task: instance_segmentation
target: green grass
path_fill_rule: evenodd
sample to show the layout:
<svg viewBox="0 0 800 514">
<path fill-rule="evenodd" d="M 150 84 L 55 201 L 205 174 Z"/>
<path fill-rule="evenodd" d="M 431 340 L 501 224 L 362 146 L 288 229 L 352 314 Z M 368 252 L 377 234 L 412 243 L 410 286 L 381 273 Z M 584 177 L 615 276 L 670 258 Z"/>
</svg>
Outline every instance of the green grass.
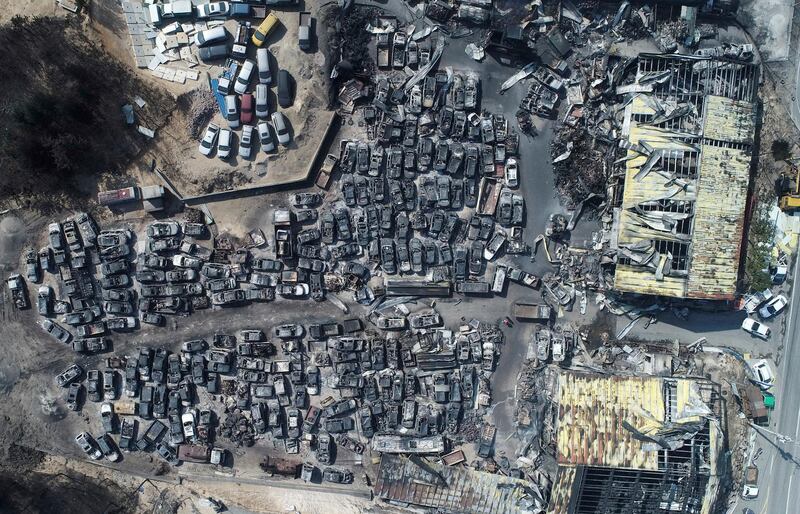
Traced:
<svg viewBox="0 0 800 514">
<path fill-rule="evenodd" d="M 772 286 L 772 281 L 770 275 L 766 270 L 771 256 L 770 253 L 773 246 L 774 228 L 773 224 L 769 217 L 769 207 L 763 201 L 757 207 L 751 222 L 748 238 L 747 256 L 745 266 L 745 276 L 748 291 L 761 291 Z"/>
</svg>

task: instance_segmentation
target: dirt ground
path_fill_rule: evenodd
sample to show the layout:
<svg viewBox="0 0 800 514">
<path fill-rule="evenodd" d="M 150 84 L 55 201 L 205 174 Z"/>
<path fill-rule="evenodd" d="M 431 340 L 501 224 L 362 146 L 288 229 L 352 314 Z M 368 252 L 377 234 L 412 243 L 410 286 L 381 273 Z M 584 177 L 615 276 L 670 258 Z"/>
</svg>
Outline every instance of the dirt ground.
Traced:
<svg viewBox="0 0 800 514">
<path fill-rule="evenodd" d="M 126 513 L 205 514 L 213 512 L 206 499 L 210 497 L 223 502 L 230 511 L 242 514 L 253 513 L 330 513 L 330 505 L 337 504 L 336 511 L 344 514 L 370 512 L 374 506 L 369 500 L 327 493 L 311 492 L 279 484 L 245 483 L 223 478 L 161 477 L 121 473 L 108 467 L 88 462 L 47 455 L 15 446 L 11 461 L 16 466 L 16 473 L 7 468 L 0 473 L 0 504 L 19 512 L 34 514 L 53 512 L 84 514 L 113 511 Z"/>
<path fill-rule="evenodd" d="M 269 155 L 259 151 L 250 161 L 234 156 L 226 162 L 213 157 L 203 157 L 197 150 L 198 141 L 190 136 L 186 113 L 176 108 L 171 114 L 170 122 L 157 136 L 151 149 L 130 167 L 130 175 L 143 185 L 160 182 L 148 173 L 142 173 L 154 161 L 174 184 L 182 195 L 189 196 L 250 186 L 272 185 L 306 179 L 308 167 L 327 128 L 328 114 L 325 110 L 327 103 L 327 77 L 325 71 L 325 55 L 317 48 L 311 53 L 302 52 L 297 45 L 297 13 L 291 11 L 276 11 L 283 25 L 271 35 L 270 49 L 275 59 L 273 73 L 286 68 L 295 80 L 294 101 L 290 108 L 280 110 L 288 117 L 292 139 L 288 147 L 281 147 Z M 92 6 L 92 26 L 106 50 L 119 59 L 134 66 L 127 31 L 122 19 L 121 10 Z M 222 69 L 219 62 L 209 66 L 202 63 L 193 69 L 200 71 L 200 80 L 179 84 L 154 78 L 147 69 L 137 71 L 140 75 L 166 89 L 176 97 L 196 89 L 208 89 L 208 78 L 217 76 Z M 221 126 L 228 126 L 218 110 L 211 120 Z M 272 110 L 278 105 L 274 88 L 270 90 L 269 102 Z M 237 21 L 228 19 L 225 26 L 230 33 L 235 33 Z M 304 8 L 317 15 L 317 2 L 306 2 Z M 248 58 L 255 59 L 255 47 L 250 46 Z"/>
</svg>

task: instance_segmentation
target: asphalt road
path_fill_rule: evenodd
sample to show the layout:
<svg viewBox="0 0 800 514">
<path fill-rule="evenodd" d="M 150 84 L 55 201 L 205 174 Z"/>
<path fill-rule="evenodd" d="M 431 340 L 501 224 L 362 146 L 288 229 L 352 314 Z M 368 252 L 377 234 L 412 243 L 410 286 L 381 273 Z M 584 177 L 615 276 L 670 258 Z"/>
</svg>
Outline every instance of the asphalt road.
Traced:
<svg viewBox="0 0 800 514">
<path fill-rule="evenodd" d="M 789 316 L 785 338 L 785 349 L 777 370 L 777 384 L 774 391 L 777 409 L 768 429 L 791 438 L 791 442 L 778 442 L 776 435 L 757 429 L 754 450 L 762 448 L 763 452 L 755 462 L 759 469 L 759 497 L 752 501 L 740 501 L 741 506 L 750 508 L 758 514 L 786 514 L 798 511 L 800 503 L 800 477 L 798 471 L 800 467 L 800 397 L 797 393 L 800 389 L 800 350 L 798 346 L 800 337 L 800 288 L 794 288 L 791 295 Z M 800 259 L 797 259 L 794 272 L 794 278 L 800 269 Z"/>
</svg>

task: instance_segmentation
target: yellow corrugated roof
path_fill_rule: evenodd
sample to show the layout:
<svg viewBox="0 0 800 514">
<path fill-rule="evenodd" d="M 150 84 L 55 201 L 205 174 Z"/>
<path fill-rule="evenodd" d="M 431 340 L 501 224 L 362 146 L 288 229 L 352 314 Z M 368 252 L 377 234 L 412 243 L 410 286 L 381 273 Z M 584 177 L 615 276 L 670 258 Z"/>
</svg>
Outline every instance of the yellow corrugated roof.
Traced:
<svg viewBox="0 0 800 514">
<path fill-rule="evenodd" d="M 666 276 L 657 281 L 654 270 L 634 265 L 618 265 L 615 276 L 615 290 L 625 292 L 677 297 L 727 299 L 734 298 L 738 275 L 749 178 L 750 156 L 743 150 L 719 147 L 709 140 L 737 143 L 751 144 L 754 131 L 755 109 L 753 104 L 716 96 L 706 96 L 705 103 L 703 134 L 705 144 L 701 144 L 697 178 L 686 180 L 693 185 L 686 190 L 666 185 L 668 179 L 653 170 L 643 177 L 634 179 L 647 158 L 632 150 L 628 150 L 622 203 L 619 216 L 617 242 L 620 247 L 662 239 L 669 239 L 670 235 L 642 225 L 629 211 L 640 203 L 668 197 L 675 200 L 694 202 L 694 219 L 689 249 L 687 274 L 683 276 Z M 691 147 L 671 137 L 671 131 L 630 120 L 628 141 L 633 144 L 645 142 L 655 149 L 687 150 Z M 638 95 L 631 103 L 630 114 L 652 114 L 654 110 L 644 95 Z"/>
<path fill-rule="evenodd" d="M 698 199 L 695 206 L 694 237 L 688 281 L 688 296 L 695 298 L 726 298 L 731 299 L 735 296 L 744 227 L 744 217 L 748 190 L 750 157 L 740 150 L 703 145 L 701 153 L 700 176 L 698 183 Z"/>
<path fill-rule="evenodd" d="M 705 97 L 706 111 L 704 133 L 705 138 L 710 139 L 752 145 L 755 131 L 755 106 L 750 102 L 739 101 L 714 95 Z"/>
<path fill-rule="evenodd" d="M 643 412 L 649 412 L 656 420 L 664 421 L 664 408 L 661 378 L 654 377 L 598 377 L 566 373 L 559 376 L 559 418 L 557 440 L 557 459 L 560 464 L 606 466 L 656 470 L 658 463 L 658 452 L 643 452 L 642 442 L 634 438 L 632 432 L 623 427 L 623 420 L 635 427 L 645 426 L 649 421 Z"/>
</svg>

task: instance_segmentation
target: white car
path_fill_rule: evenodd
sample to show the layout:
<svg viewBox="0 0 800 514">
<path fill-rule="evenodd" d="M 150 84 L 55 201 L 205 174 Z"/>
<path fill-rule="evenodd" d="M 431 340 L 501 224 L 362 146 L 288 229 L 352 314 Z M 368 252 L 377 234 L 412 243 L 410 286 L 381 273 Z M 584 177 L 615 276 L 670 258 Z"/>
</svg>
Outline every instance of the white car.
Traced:
<svg viewBox="0 0 800 514">
<path fill-rule="evenodd" d="M 768 319 L 774 316 L 780 312 L 785 308 L 788 303 L 788 301 L 784 295 L 779 295 L 773 298 L 762 307 L 758 310 L 759 316 L 763 319 Z"/>
<path fill-rule="evenodd" d="M 231 131 L 227 129 L 221 129 L 220 131 L 218 148 L 217 155 L 220 159 L 226 159 L 230 157 L 233 143 L 233 136 Z"/>
<path fill-rule="evenodd" d="M 196 18 L 201 19 L 212 17 L 226 16 L 229 11 L 229 4 L 225 1 L 218 2 L 214 2 L 198 5 L 196 7 Z"/>
<path fill-rule="evenodd" d="M 268 93 L 268 86 L 264 84 L 257 84 L 255 91 L 255 113 L 257 118 L 266 118 L 269 116 Z"/>
<path fill-rule="evenodd" d="M 505 175 L 506 185 L 510 188 L 517 188 L 519 183 L 518 180 L 518 166 L 517 162 L 515 158 L 508 158 L 506 162 L 505 169 Z"/>
<path fill-rule="evenodd" d="M 181 417 L 181 422 L 185 438 L 188 440 L 194 439 L 195 435 L 195 420 L 194 416 L 192 412 L 185 412 Z"/>
<path fill-rule="evenodd" d="M 178 254 L 173 256 L 172 262 L 175 267 L 184 268 L 198 269 L 202 267 L 202 261 L 198 258 L 182 254 Z"/>
<path fill-rule="evenodd" d="M 86 432 L 82 432 L 76 436 L 75 441 L 87 455 L 93 460 L 97 460 L 101 459 L 103 455 L 92 436 Z"/>
<path fill-rule="evenodd" d="M 755 379 L 768 387 L 773 386 L 775 378 L 773 373 L 767 361 L 762 359 L 751 365 L 751 367 L 755 375 Z"/>
<path fill-rule="evenodd" d="M 770 328 L 756 321 L 751 318 L 747 318 L 743 320 L 741 328 L 751 334 L 766 340 L 770 335 Z"/>
<path fill-rule="evenodd" d="M 205 156 L 209 156 L 213 150 L 216 143 L 217 138 L 220 131 L 220 127 L 214 123 L 210 123 L 207 128 L 202 140 L 201 141 L 199 147 L 199 152 Z"/>
<path fill-rule="evenodd" d="M 242 133 L 240 137 L 238 153 L 239 156 L 244 159 L 250 159 L 252 151 L 253 143 L 253 137 L 254 127 L 250 125 L 244 125 L 242 131 Z"/>
<path fill-rule="evenodd" d="M 291 140 L 288 128 L 287 121 L 284 115 L 280 112 L 274 112 L 271 116 L 272 123 L 275 129 L 277 136 L 278 143 L 285 147 Z"/>
<path fill-rule="evenodd" d="M 229 126 L 232 129 L 237 129 L 240 124 L 240 118 L 239 111 L 237 103 L 237 95 L 230 94 L 232 95 L 226 95 L 224 100 L 225 106 L 225 116 Z"/>
<path fill-rule="evenodd" d="M 269 122 L 263 121 L 257 124 L 261 148 L 264 152 L 270 152 L 275 150 L 275 144 L 274 139 L 271 132 Z"/>
<path fill-rule="evenodd" d="M 251 60 L 247 59 L 243 64 L 240 70 L 234 86 L 234 91 L 239 94 L 244 94 L 247 90 L 253 70 L 255 67 L 255 63 Z"/>
</svg>

